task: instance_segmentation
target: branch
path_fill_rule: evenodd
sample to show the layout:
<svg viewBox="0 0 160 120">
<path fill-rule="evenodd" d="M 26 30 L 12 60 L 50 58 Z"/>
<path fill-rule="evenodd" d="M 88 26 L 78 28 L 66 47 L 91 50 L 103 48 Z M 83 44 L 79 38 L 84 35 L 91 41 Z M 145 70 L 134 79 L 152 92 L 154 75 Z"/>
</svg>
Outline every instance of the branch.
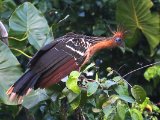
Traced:
<svg viewBox="0 0 160 120">
<path fill-rule="evenodd" d="M 1 21 L 0 22 L 0 34 L 1 38 L 0 38 L 8 47 L 8 33 L 5 27 Z"/>
</svg>

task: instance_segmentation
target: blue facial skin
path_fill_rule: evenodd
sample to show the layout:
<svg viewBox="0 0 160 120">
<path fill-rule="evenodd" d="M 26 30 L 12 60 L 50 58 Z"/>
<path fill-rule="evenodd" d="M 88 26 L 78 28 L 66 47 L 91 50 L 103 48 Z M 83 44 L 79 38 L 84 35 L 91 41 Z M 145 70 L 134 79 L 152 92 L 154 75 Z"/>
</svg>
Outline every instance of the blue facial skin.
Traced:
<svg viewBox="0 0 160 120">
<path fill-rule="evenodd" d="M 122 39 L 118 37 L 114 39 L 116 40 L 115 41 L 119 44 L 123 43 L 122 42 Z"/>
</svg>

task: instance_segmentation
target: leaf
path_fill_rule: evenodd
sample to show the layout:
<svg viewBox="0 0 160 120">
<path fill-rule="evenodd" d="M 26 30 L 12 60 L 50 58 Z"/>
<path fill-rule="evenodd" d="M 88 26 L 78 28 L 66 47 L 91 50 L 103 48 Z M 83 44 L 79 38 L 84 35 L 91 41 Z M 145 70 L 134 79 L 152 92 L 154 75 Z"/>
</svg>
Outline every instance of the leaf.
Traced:
<svg viewBox="0 0 160 120">
<path fill-rule="evenodd" d="M 151 66 L 153 67 L 149 67 L 145 72 L 144 75 L 145 79 L 149 81 L 155 77 L 158 76 L 160 76 L 160 66 Z"/>
<path fill-rule="evenodd" d="M 107 89 L 112 86 L 117 84 L 117 83 L 111 80 L 107 80 L 105 83 L 105 86 Z"/>
<path fill-rule="evenodd" d="M 114 87 L 116 88 L 114 88 L 116 92 L 120 95 L 124 95 L 129 96 L 128 89 L 128 84 L 122 80 L 121 79 L 123 79 L 119 77 L 115 77 L 113 80 L 117 82 L 119 82 L 123 81 L 121 82 L 123 83 L 116 86 Z M 118 81 L 118 79 L 119 79 L 119 80 Z M 121 80 L 122 81 L 120 81 L 120 80 Z"/>
<path fill-rule="evenodd" d="M 154 4 L 150 1 L 152 0 L 119 0 L 121 1 L 117 2 L 117 11 L 116 15 L 117 21 L 121 23 L 121 22 L 125 21 L 125 25 L 128 29 L 130 33 L 128 37 L 129 40 L 127 42 L 129 43 L 134 41 L 137 42 L 137 40 L 136 39 L 140 37 L 136 37 L 140 31 L 142 32 L 145 37 L 146 37 L 151 49 L 151 52 L 159 43 L 160 33 L 159 28 L 160 30 L 159 21 L 160 23 L 159 18 L 158 12 L 157 14 L 152 14 L 150 10 L 150 9 L 153 5 Z M 134 44 L 136 44 L 135 42 Z"/>
<path fill-rule="evenodd" d="M 117 107 L 117 112 L 120 119 L 121 120 L 125 120 L 126 114 L 126 113 L 129 109 L 128 105 L 123 103 L 122 101 L 118 101 L 117 104 L 116 109 Z"/>
<path fill-rule="evenodd" d="M 65 93 L 66 92 L 65 94 L 64 92 L 65 88 L 63 91 L 63 92 L 65 95 L 65 97 L 66 95 L 69 103 L 70 103 L 76 99 L 76 98 L 80 95 L 73 92 L 70 90 L 66 89 Z"/>
<path fill-rule="evenodd" d="M 79 94 L 80 94 L 81 91 L 78 85 L 77 84 L 78 77 L 80 76 L 80 73 L 76 71 L 74 71 L 70 73 L 69 78 L 66 83 L 67 88 L 73 91 L 74 93 Z"/>
<path fill-rule="evenodd" d="M 92 95 L 97 91 L 98 87 L 99 86 L 97 82 L 88 82 L 87 86 L 88 84 L 87 89 L 87 96 L 91 96 Z"/>
<path fill-rule="evenodd" d="M 33 107 L 39 103 L 40 102 L 45 100 L 49 98 L 49 97 L 44 89 L 38 89 L 34 91 L 33 91 L 27 96 L 24 97 L 24 101 L 23 101 L 22 105 L 28 109 L 32 108 Z"/>
<path fill-rule="evenodd" d="M 47 39 L 48 36 L 50 31 L 47 21 L 43 16 L 41 12 L 36 9 L 33 5 L 34 4 L 28 3 L 30 2 L 25 2 L 25 3 L 19 6 L 13 13 L 9 20 L 10 33 L 11 33 L 15 36 L 22 36 L 26 35 L 28 37 L 29 43 L 35 47 L 38 50 L 46 43 Z M 19 40 L 21 41 L 23 40 Z M 21 43 L 23 42 L 19 42 Z"/>
<path fill-rule="evenodd" d="M 146 98 L 146 93 L 144 89 L 140 86 L 139 85 L 135 85 L 131 88 L 131 92 L 133 96 L 136 100 L 138 103 L 143 103 Z"/>
<path fill-rule="evenodd" d="M 111 95 L 107 101 L 103 103 L 102 108 L 104 108 L 110 105 L 115 103 L 119 98 L 117 95 L 112 95 L 112 97 Z"/>
<path fill-rule="evenodd" d="M 94 64 L 96 63 L 92 63 L 88 65 L 83 71 L 83 72 L 87 72 L 87 70 L 96 65 Z"/>
<path fill-rule="evenodd" d="M 81 99 L 81 95 L 79 95 L 75 100 L 74 98 L 74 102 L 73 100 L 70 104 L 73 110 L 74 110 L 79 106 Z"/>
<path fill-rule="evenodd" d="M 118 97 L 126 102 L 132 103 L 135 102 L 133 98 L 129 96 L 123 95 L 121 95 Z"/>
<path fill-rule="evenodd" d="M 16 103 L 13 103 L 8 100 L 8 96 L 6 94 L 7 89 L 22 75 L 22 70 L 18 61 L 15 56 L 14 56 L 10 50 L 5 44 L 0 41 L 0 98 L 3 103 L 10 105 L 14 104 Z"/>
<path fill-rule="evenodd" d="M 103 113 L 105 114 L 105 118 L 108 120 L 109 115 L 116 109 L 110 105 L 104 108 L 103 109 Z"/>
<path fill-rule="evenodd" d="M 143 118 L 141 112 L 136 109 L 130 109 L 130 113 L 132 120 L 143 120 Z"/>
</svg>

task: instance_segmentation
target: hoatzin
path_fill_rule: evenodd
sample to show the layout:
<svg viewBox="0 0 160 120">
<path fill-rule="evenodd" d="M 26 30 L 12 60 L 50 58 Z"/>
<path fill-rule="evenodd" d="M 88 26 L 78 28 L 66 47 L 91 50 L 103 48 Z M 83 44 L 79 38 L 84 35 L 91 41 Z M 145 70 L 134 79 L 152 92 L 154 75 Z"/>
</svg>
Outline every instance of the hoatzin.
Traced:
<svg viewBox="0 0 160 120">
<path fill-rule="evenodd" d="M 88 62 L 90 58 L 94 55 L 94 53 L 102 49 L 107 48 L 112 48 L 123 44 L 124 34 L 125 36 L 125 31 L 121 29 L 117 29 L 117 31 L 113 32 L 113 36 L 108 38 L 106 37 L 95 37 L 77 34 L 71 33 L 69 33 L 61 37 L 54 40 L 54 41 L 47 45 L 41 48 L 33 57 L 29 62 L 28 65 L 28 70 L 10 87 L 6 93 L 9 97 L 11 101 L 15 100 L 16 99 L 18 103 L 21 103 L 24 95 L 28 95 L 31 91 L 33 89 L 41 88 L 45 88 L 50 86 L 58 82 L 63 78 L 67 76 L 71 71 L 76 70 L 80 70 L 81 67 Z"/>
</svg>

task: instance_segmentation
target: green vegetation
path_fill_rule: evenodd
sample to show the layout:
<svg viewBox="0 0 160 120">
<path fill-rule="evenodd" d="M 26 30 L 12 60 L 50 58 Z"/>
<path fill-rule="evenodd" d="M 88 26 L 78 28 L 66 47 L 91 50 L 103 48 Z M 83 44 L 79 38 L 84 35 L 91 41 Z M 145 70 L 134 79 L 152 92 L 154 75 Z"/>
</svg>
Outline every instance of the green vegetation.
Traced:
<svg viewBox="0 0 160 120">
<path fill-rule="evenodd" d="M 42 120 L 67 120 L 65 119 L 74 120 L 102 120 L 156 120 L 160 119 L 160 66 L 157 64 L 153 66 L 146 67 L 130 74 L 126 74 L 133 70 L 155 62 L 160 60 L 160 50 L 159 46 L 160 38 L 160 17 L 158 11 L 160 11 L 160 0 L 83 0 L 29 0 L 29 2 L 22 2 L 23 0 L 16 2 L 12 0 L 0 0 L 0 19 L 5 25 L 9 34 L 9 47 L 0 40 L 0 120 L 19 120 L 24 119 L 29 120 L 33 119 Z M 85 66 L 81 72 L 74 71 L 70 73 L 67 83 L 61 82 L 47 89 L 39 89 L 34 91 L 24 98 L 22 105 L 18 105 L 9 101 L 5 91 L 24 73 L 29 57 L 34 55 L 36 51 L 56 38 L 65 34 L 68 32 L 72 32 L 96 36 L 110 36 L 112 35 L 107 26 L 109 25 L 114 31 L 116 28 L 117 24 L 122 24 L 129 32 L 125 38 L 126 46 L 125 48 L 116 48 L 112 50 L 106 49 L 96 54 L 89 63 Z M 88 74 L 89 72 L 94 72 L 90 79 L 78 80 L 81 74 Z"/>
</svg>

